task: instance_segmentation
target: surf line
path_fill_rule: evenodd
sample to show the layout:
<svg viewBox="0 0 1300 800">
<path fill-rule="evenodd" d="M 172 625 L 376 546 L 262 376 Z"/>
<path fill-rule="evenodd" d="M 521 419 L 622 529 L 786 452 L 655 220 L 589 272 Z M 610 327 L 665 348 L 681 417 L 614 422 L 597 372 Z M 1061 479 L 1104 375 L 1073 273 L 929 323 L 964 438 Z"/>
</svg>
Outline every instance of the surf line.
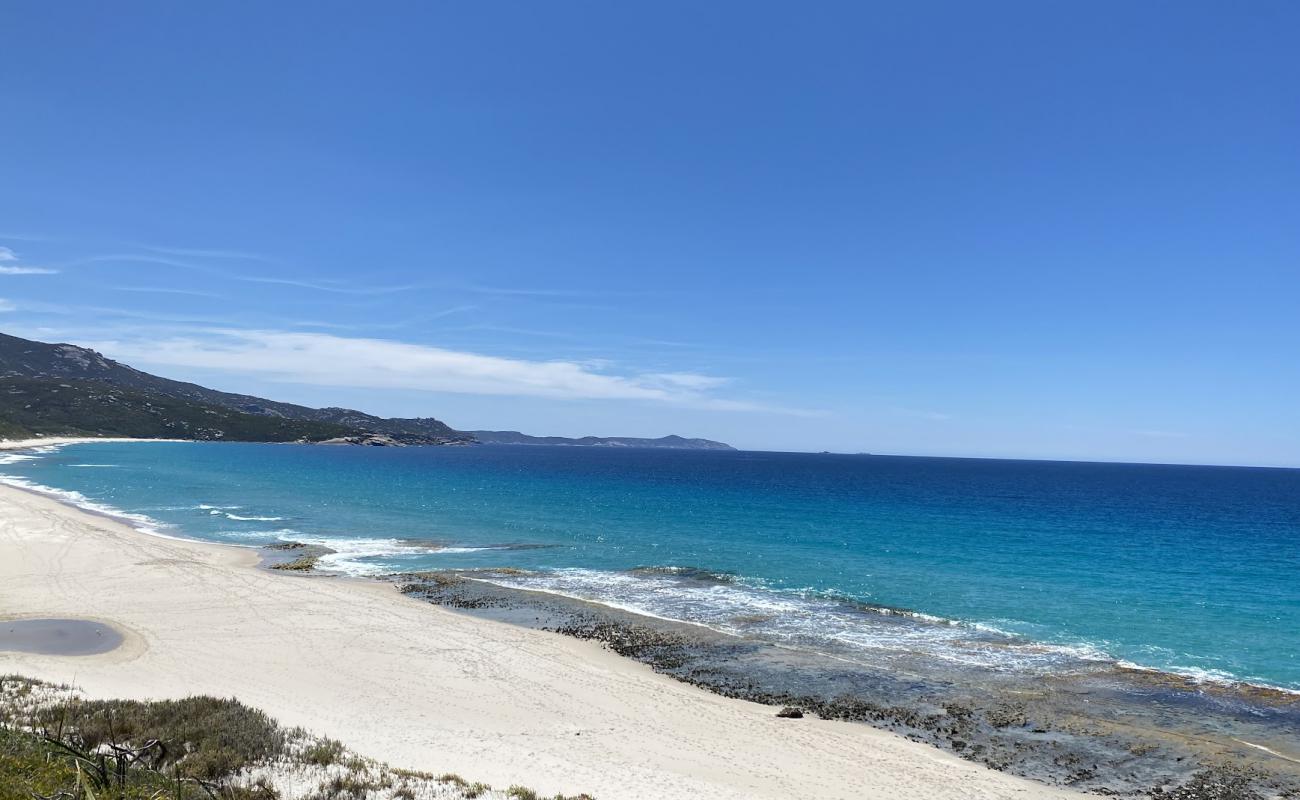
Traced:
<svg viewBox="0 0 1300 800">
<path fill-rule="evenodd" d="M 1274 756 L 1290 762 L 1300 764 L 1300 758 L 1291 757 L 1265 746 L 1247 741 L 1236 737 L 1230 737 L 1235 741 L 1247 746 L 1260 750 Z"/>
</svg>

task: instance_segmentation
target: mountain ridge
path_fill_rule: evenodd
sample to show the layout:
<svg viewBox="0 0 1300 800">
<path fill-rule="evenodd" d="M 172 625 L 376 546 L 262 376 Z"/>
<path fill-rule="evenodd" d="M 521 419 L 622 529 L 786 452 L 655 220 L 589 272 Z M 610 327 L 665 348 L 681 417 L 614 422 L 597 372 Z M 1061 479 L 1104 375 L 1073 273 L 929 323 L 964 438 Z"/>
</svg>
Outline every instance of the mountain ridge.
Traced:
<svg viewBox="0 0 1300 800">
<path fill-rule="evenodd" d="M 306 430 L 309 441 L 361 434 L 378 434 L 390 437 L 397 443 L 418 444 L 468 443 L 473 438 L 433 418 L 385 419 L 356 410 L 336 407 L 314 408 L 243 394 L 226 392 L 150 374 L 108 358 L 94 350 L 66 343 L 50 344 L 0 333 L 0 378 L 74 382 L 66 388 L 87 388 L 81 384 L 104 384 L 123 392 L 159 396 L 209 410 L 222 409 L 252 418 L 273 418 L 302 423 L 317 423 L 317 427 L 291 425 L 286 428 Z M 262 429 L 250 419 L 227 417 L 240 428 Z M 82 403 L 82 410 L 93 410 L 97 405 Z M 13 412 L 5 414 L 5 407 L 0 404 L 0 414 L 12 418 Z M 214 435 L 206 438 L 227 438 Z"/>
<path fill-rule="evenodd" d="M 240 393 L 227 392 L 147 373 L 107 357 L 92 349 L 66 343 L 46 343 L 0 333 L 0 437 L 23 438 L 27 435 L 76 435 L 252 441 L 292 441 L 384 445 L 530 444 L 607 447 L 642 447 L 721 450 L 734 448 L 720 442 L 674 436 L 649 439 L 634 437 L 535 437 L 515 431 L 460 431 L 433 417 L 383 418 L 353 409 L 337 407 L 313 408 Z"/>
<path fill-rule="evenodd" d="M 609 437 L 587 436 L 583 437 L 533 436 L 516 431 L 496 431 L 476 430 L 469 432 L 481 443 L 487 445 L 541 445 L 564 446 L 613 447 L 706 450 L 735 450 L 732 446 L 722 442 L 700 438 L 689 438 L 673 435 L 656 438 L 628 437 Z"/>
</svg>

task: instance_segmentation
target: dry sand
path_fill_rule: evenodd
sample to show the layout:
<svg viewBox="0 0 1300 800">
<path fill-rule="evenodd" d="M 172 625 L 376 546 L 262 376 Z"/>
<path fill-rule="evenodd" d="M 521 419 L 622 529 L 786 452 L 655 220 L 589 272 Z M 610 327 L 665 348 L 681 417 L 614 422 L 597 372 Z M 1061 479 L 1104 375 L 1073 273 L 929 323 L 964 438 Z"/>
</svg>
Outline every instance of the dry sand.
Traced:
<svg viewBox="0 0 1300 800">
<path fill-rule="evenodd" d="M 339 739 L 358 752 L 403 767 L 459 774 L 501 786 L 523 784 L 544 792 L 591 793 L 601 800 L 676 798 L 1047 798 L 1082 797 L 968 763 L 950 754 L 857 723 L 778 719 L 770 707 L 723 698 L 659 675 L 587 642 L 464 616 L 413 600 L 378 582 L 282 575 L 258 569 L 252 550 L 156 537 L 28 492 L 0 486 L 0 618 L 46 617 L 91 619 L 111 624 L 126 636 L 123 646 L 108 654 L 72 657 L 0 652 L 0 671 L 77 684 L 93 697 L 165 698 L 198 693 L 237 697 L 286 723 Z"/>
<path fill-rule="evenodd" d="M 70 444 L 101 443 L 141 442 L 172 442 L 189 441 L 182 439 L 145 439 L 121 437 L 83 437 L 52 436 L 24 439 L 0 439 L 0 451 Z"/>
</svg>

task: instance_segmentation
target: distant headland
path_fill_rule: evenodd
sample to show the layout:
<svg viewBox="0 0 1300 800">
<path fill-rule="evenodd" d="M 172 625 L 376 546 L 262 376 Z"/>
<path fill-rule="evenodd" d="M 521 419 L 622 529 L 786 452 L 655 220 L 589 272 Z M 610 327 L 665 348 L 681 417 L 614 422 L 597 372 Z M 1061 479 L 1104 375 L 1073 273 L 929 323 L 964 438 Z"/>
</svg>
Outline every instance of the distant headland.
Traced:
<svg viewBox="0 0 1300 800">
<path fill-rule="evenodd" d="M 735 450 L 732 446 L 722 442 L 700 438 L 689 438 L 673 435 L 655 438 L 621 437 L 602 437 L 590 436 L 575 438 L 552 436 L 533 436 L 514 431 L 470 431 L 470 435 L 483 444 L 500 445 L 504 444 L 643 448 L 704 450 Z"/>
</svg>

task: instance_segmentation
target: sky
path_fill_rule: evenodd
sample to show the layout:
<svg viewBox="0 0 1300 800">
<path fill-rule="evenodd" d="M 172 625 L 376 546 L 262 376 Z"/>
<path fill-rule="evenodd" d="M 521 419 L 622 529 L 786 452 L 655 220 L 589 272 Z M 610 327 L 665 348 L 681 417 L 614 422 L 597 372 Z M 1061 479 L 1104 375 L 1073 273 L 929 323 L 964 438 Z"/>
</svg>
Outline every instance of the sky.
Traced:
<svg viewBox="0 0 1300 800">
<path fill-rule="evenodd" d="M 0 5 L 0 331 L 35 339 L 78 343 L 157 374 L 309 405 L 343 405 L 385 415 L 435 416 L 460 429 L 513 429 L 548 435 L 704 436 L 755 449 L 1300 466 L 1300 5 L 1292 2 L 689 3 L 505 2 L 52 3 L 10 0 Z"/>
</svg>

